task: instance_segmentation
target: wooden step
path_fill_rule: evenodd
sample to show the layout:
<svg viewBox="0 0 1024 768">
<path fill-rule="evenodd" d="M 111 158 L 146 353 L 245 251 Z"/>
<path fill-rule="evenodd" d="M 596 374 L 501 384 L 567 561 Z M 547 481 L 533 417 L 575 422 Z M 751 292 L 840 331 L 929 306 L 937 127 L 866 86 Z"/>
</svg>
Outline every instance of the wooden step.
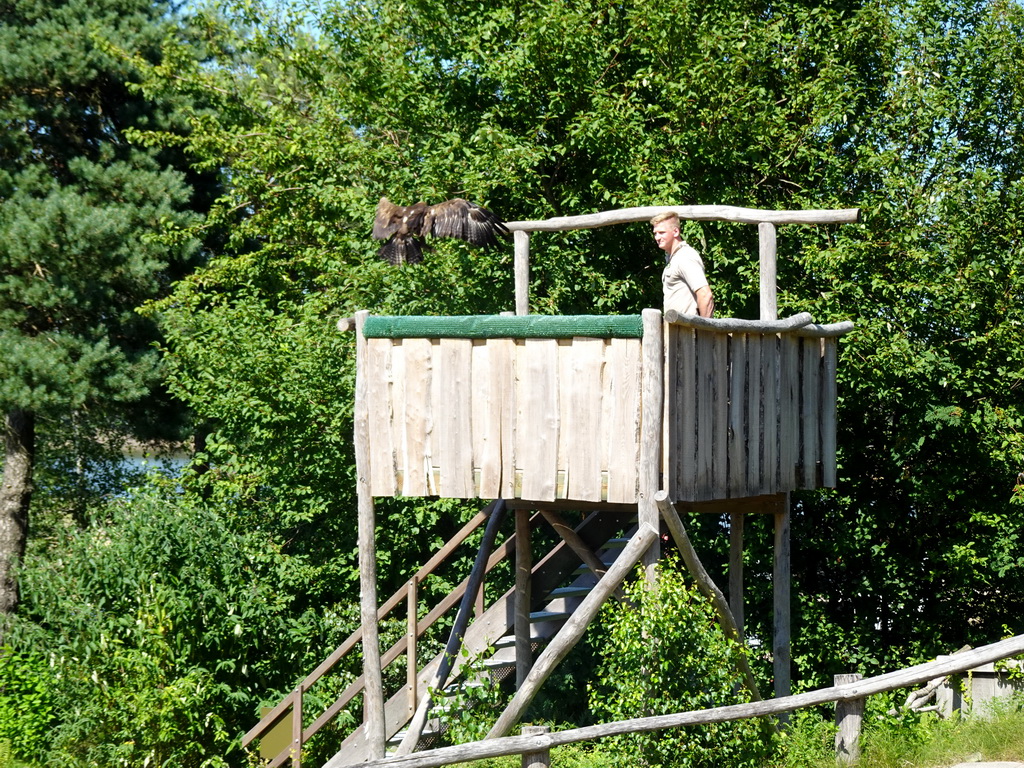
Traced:
<svg viewBox="0 0 1024 768">
<path fill-rule="evenodd" d="M 543 610 L 530 613 L 530 623 L 536 623 L 558 621 L 568 619 L 572 613 L 563 611 L 548 611 Z"/>
<path fill-rule="evenodd" d="M 549 595 L 549 599 L 553 599 L 575 597 L 582 597 L 587 595 L 592 589 L 592 587 L 583 585 L 571 586 L 563 587 L 553 590 Z"/>
</svg>

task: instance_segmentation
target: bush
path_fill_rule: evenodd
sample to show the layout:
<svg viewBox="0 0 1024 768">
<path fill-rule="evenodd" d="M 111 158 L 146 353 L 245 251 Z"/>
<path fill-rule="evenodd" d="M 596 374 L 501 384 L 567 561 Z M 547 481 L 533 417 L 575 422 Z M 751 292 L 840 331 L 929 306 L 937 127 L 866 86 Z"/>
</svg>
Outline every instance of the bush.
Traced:
<svg viewBox="0 0 1024 768">
<path fill-rule="evenodd" d="M 35 654 L 16 652 L 10 648 L 0 647 L 0 767 L 12 761 L 15 755 L 24 760 L 37 759 L 44 750 L 50 730 L 55 720 L 54 703 L 51 681 L 52 674 L 45 657 Z"/>
<path fill-rule="evenodd" d="M 28 553 L 22 573 L 23 600 L 6 640 L 21 652 L 0 663 L 0 738 L 11 738 L 15 755 L 54 765 L 185 766 L 222 766 L 245 763 L 238 736 L 255 723 L 262 698 L 291 685 L 347 627 L 327 628 L 328 618 L 295 605 L 297 597 L 289 588 L 296 566 L 259 532 L 234 530 L 229 511 L 193 504 L 168 489 L 146 488 L 112 502 L 93 517 L 97 522 L 82 531 L 70 531 L 44 558 Z M 3 695 L 16 697 L 14 708 L 4 706 Z M 35 704 L 26 708 L 20 695 L 31 695 Z"/>
<path fill-rule="evenodd" d="M 736 665 L 737 655 L 746 651 L 723 635 L 711 604 L 686 582 L 676 563 L 667 560 L 658 567 L 657 586 L 649 591 L 641 578 L 626 588 L 626 602 L 607 604 L 602 613 L 603 639 L 595 683 L 590 688 L 591 707 L 601 720 L 609 721 L 695 710 L 749 701 Z M 614 753 L 617 765 L 682 768 L 762 766 L 774 746 L 765 723 L 753 719 L 735 722 L 628 735 L 607 740 L 606 745 Z"/>
</svg>

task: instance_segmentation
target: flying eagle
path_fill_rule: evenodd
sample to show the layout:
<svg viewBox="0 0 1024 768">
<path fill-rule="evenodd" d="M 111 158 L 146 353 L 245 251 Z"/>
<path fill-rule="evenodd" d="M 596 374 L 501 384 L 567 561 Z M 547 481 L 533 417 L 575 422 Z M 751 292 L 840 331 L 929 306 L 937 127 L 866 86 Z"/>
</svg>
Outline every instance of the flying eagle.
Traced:
<svg viewBox="0 0 1024 768">
<path fill-rule="evenodd" d="M 411 206 L 398 206 L 382 197 L 377 207 L 372 234 L 375 239 L 387 239 L 379 251 L 379 256 L 393 265 L 421 262 L 425 236 L 458 238 L 477 246 L 490 247 L 497 245 L 497 235 L 509 235 L 504 223 L 488 209 L 460 198 L 456 198 L 432 205 L 419 202 Z"/>
</svg>

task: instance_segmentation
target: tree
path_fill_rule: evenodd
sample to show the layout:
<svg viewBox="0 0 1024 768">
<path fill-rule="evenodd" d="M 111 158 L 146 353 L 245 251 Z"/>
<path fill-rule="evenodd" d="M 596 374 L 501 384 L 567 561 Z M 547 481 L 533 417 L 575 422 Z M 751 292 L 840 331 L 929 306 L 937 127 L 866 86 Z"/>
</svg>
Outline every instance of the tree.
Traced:
<svg viewBox="0 0 1024 768">
<path fill-rule="evenodd" d="M 284 378 L 271 376 L 269 329 L 276 331 L 289 370 L 329 371 L 329 363 L 300 357 L 330 349 L 339 382 L 352 371 L 345 341 L 309 342 L 330 335 L 333 319 L 360 308 L 399 313 L 495 312 L 511 307 L 510 249 L 489 255 L 446 244 L 415 268 L 394 271 L 375 261 L 368 233 L 375 200 L 384 193 L 397 202 L 466 195 L 515 220 L 659 203 L 722 203 L 768 208 L 861 207 L 863 223 L 839 228 L 790 227 L 780 231 L 780 311 L 810 310 L 820 322 L 854 318 L 859 329 L 840 345 L 842 486 L 836 492 L 799 497 L 794 509 L 799 676 L 814 680 L 841 665 L 884 665 L 1020 626 L 1021 420 L 1020 124 L 1022 11 L 1013 2 L 786 2 L 547 4 L 370 0 L 330 5 L 308 25 L 273 19 L 255 3 L 236 9 L 234 27 L 208 25 L 221 67 L 155 68 L 146 85 L 154 91 L 218 93 L 217 119 L 195 111 L 189 150 L 200 165 L 230 167 L 230 187 L 214 217 L 233 233 L 221 256 L 154 308 L 170 334 L 173 389 L 215 419 L 219 443 L 246 460 L 247 500 L 270 512 L 307 510 L 323 521 L 352 514 L 333 482 L 345 477 L 336 448 L 347 433 L 348 383 L 291 420 Z M 659 305 L 657 253 L 641 226 L 537 237 L 531 258 L 534 312 L 619 312 Z M 752 227 L 692 223 L 684 232 L 704 253 L 723 315 L 756 314 L 756 251 Z M 280 456 L 301 445 L 305 466 L 281 470 Z M 382 514 L 382 528 L 400 527 L 405 501 Z M 330 430 L 331 443 L 312 442 L 309 419 Z M 770 574 L 767 553 L 754 552 L 750 570 Z M 767 618 L 767 593 L 752 579 L 751 594 Z M 721 526 L 715 520 L 701 546 L 719 546 Z M 951 629 L 967 603 L 973 610 L 966 628 Z M 231 348 L 236 363 L 220 365 L 216 347 Z M 838 636 L 847 647 L 829 659 Z"/>
<path fill-rule="evenodd" d="M 801 501 L 794 524 L 804 630 L 797 649 L 817 681 L 837 672 L 886 668 L 898 658 L 924 657 L 1024 631 L 1021 541 L 1024 536 L 1024 433 L 1024 378 L 1022 240 L 1024 165 L 1021 161 L 1024 13 L 1018 3 L 961 1 L 952 5 L 925 1 L 907 4 L 879 29 L 886 44 L 882 67 L 886 75 L 876 108 L 851 121 L 858 157 L 850 185 L 865 214 L 863 225 L 839 230 L 833 240 L 805 246 L 799 258 L 811 277 L 800 297 L 789 291 L 788 305 L 820 315 L 848 308 L 859 329 L 841 346 L 841 483 L 838 492 Z"/>
<path fill-rule="evenodd" d="M 19 599 L 14 569 L 25 548 L 38 435 L 53 443 L 72 445 L 76 430 L 111 441 L 120 434 L 128 404 L 144 400 L 156 384 L 159 364 L 153 323 L 134 312 L 142 302 L 160 294 L 196 251 L 190 240 L 171 247 L 153 237 L 163 225 L 188 222 L 189 188 L 182 173 L 164 167 L 169 155 L 130 146 L 124 134 L 131 127 L 169 124 L 170 106 L 153 104 L 132 91 L 133 70 L 107 50 L 115 44 L 153 59 L 168 28 L 167 3 L 144 0 L 20 0 L 0 4 L 0 295 L 0 410 L 5 416 L 6 452 L 0 502 L 0 613 L 12 613 Z"/>
<path fill-rule="evenodd" d="M 227 490 L 284 522 L 281 535 L 293 544 L 326 525 L 338 525 L 342 552 L 351 552 L 352 526 L 335 521 L 351 514 L 352 485 L 347 447 L 351 370 L 350 342 L 334 334 L 333 319 L 366 307 L 382 313 L 462 313 L 503 311 L 512 305 L 511 248 L 476 253 L 459 244 L 441 245 L 416 269 L 394 270 L 377 261 L 369 234 L 375 201 L 383 194 L 402 202 L 463 196 L 488 204 L 505 218 L 533 218 L 660 202 L 714 202 L 773 206 L 792 201 L 797 180 L 825 176 L 834 149 L 817 137 L 859 93 L 848 82 L 873 71 L 871 19 L 853 16 L 847 5 L 819 14 L 816 4 L 791 3 L 776 12 L 747 3 L 669 9 L 636 3 L 598 7 L 582 2 L 528 6 L 470 2 L 453 8 L 427 0 L 405 5 L 382 0 L 366 4 L 335 4 L 313 19 L 283 17 L 256 3 L 228 5 L 229 22 L 207 15 L 203 38 L 216 65 L 197 66 L 184 51 L 167 50 L 164 63 L 148 70 L 146 88 L 155 96 L 206 93 L 216 100 L 211 111 L 193 110 L 187 150 L 201 168 L 224 168 L 227 192 L 209 218 L 230 234 L 218 257 L 151 308 L 168 335 L 169 386 L 211 422 L 211 457 Z M 538 237 L 532 266 L 534 309 L 541 312 L 623 312 L 660 304 L 658 255 L 643 225 Z M 693 230 L 722 284 L 723 308 L 734 315 L 756 304 L 750 230 L 710 226 Z M 857 34 L 840 46 L 825 42 L 836 29 L 852 23 Z M 773 63 L 780 49 L 792 57 L 792 70 L 783 74 Z M 157 144 L 164 139 L 155 131 L 141 137 Z"/>
</svg>

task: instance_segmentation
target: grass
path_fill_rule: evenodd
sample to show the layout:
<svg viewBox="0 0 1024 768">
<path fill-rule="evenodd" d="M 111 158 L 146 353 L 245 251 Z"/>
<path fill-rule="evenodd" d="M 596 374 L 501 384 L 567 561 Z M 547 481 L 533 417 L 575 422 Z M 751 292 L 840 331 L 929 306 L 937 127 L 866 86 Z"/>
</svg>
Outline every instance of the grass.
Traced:
<svg viewBox="0 0 1024 768">
<path fill-rule="evenodd" d="M 551 768 L 612 768 L 615 764 L 610 754 L 601 751 L 599 744 L 571 744 L 551 749 Z M 462 764 L 471 768 L 522 768 L 522 758 L 517 755 L 498 757 Z"/>
<path fill-rule="evenodd" d="M 861 768 L 929 768 L 933 766 L 948 766 L 963 762 L 980 760 L 993 761 L 1024 761 L 1024 702 L 1019 700 L 1014 704 L 1006 704 L 993 709 L 988 716 L 942 720 L 933 719 L 922 726 L 920 734 L 907 734 L 892 730 L 882 730 L 868 736 Z"/>
<path fill-rule="evenodd" d="M 942 719 L 932 714 L 914 715 L 896 718 L 884 716 L 866 717 L 862 738 L 862 754 L 856 768 L 945 768 L 962 762 L 989 761 L 1024 761 L 1024 697 L 1006 701 L 990 709 L 982 716 Z M 831 723 L 812 713 L 803 713 L 795 717 L 794 726 L 783 739 L 779 758 L 772 768 L 835 768 L 834 739 L 835 730 Z"/>
<path fill-rule="evenodd" d="M 897 717 L 870 714 L 866 717 L 862 741 L 862 756 L 855 768 L 947 768 L 962 762 L 991 761 L 1024 761 L 1024 696 L 994 706 L 985 716 L 943 719 L 930 714 Z M 791 725 L 780 739 L 777 759 L 765 768 L 836 768 L 834 749 L 835 728 L 830 719 L 815 711 L 803 711 L 794 714 Z M 611 768 L 624 765 L 621 755 L 617 761 L 599 741 L 588 744 L 573 744 L 553 749 L 551 765 L 559 768 Z M 521 768 L 519 755 L 469 762 L 470 768 Z M 0 739 L 0 768 L 31 768 L 26 764 L 13 760 L 8 743 Z M 659 768 L 699 768 L 681 765 Z M 722 763 L 714 768 L 732 768 Z"/>
</svg>

